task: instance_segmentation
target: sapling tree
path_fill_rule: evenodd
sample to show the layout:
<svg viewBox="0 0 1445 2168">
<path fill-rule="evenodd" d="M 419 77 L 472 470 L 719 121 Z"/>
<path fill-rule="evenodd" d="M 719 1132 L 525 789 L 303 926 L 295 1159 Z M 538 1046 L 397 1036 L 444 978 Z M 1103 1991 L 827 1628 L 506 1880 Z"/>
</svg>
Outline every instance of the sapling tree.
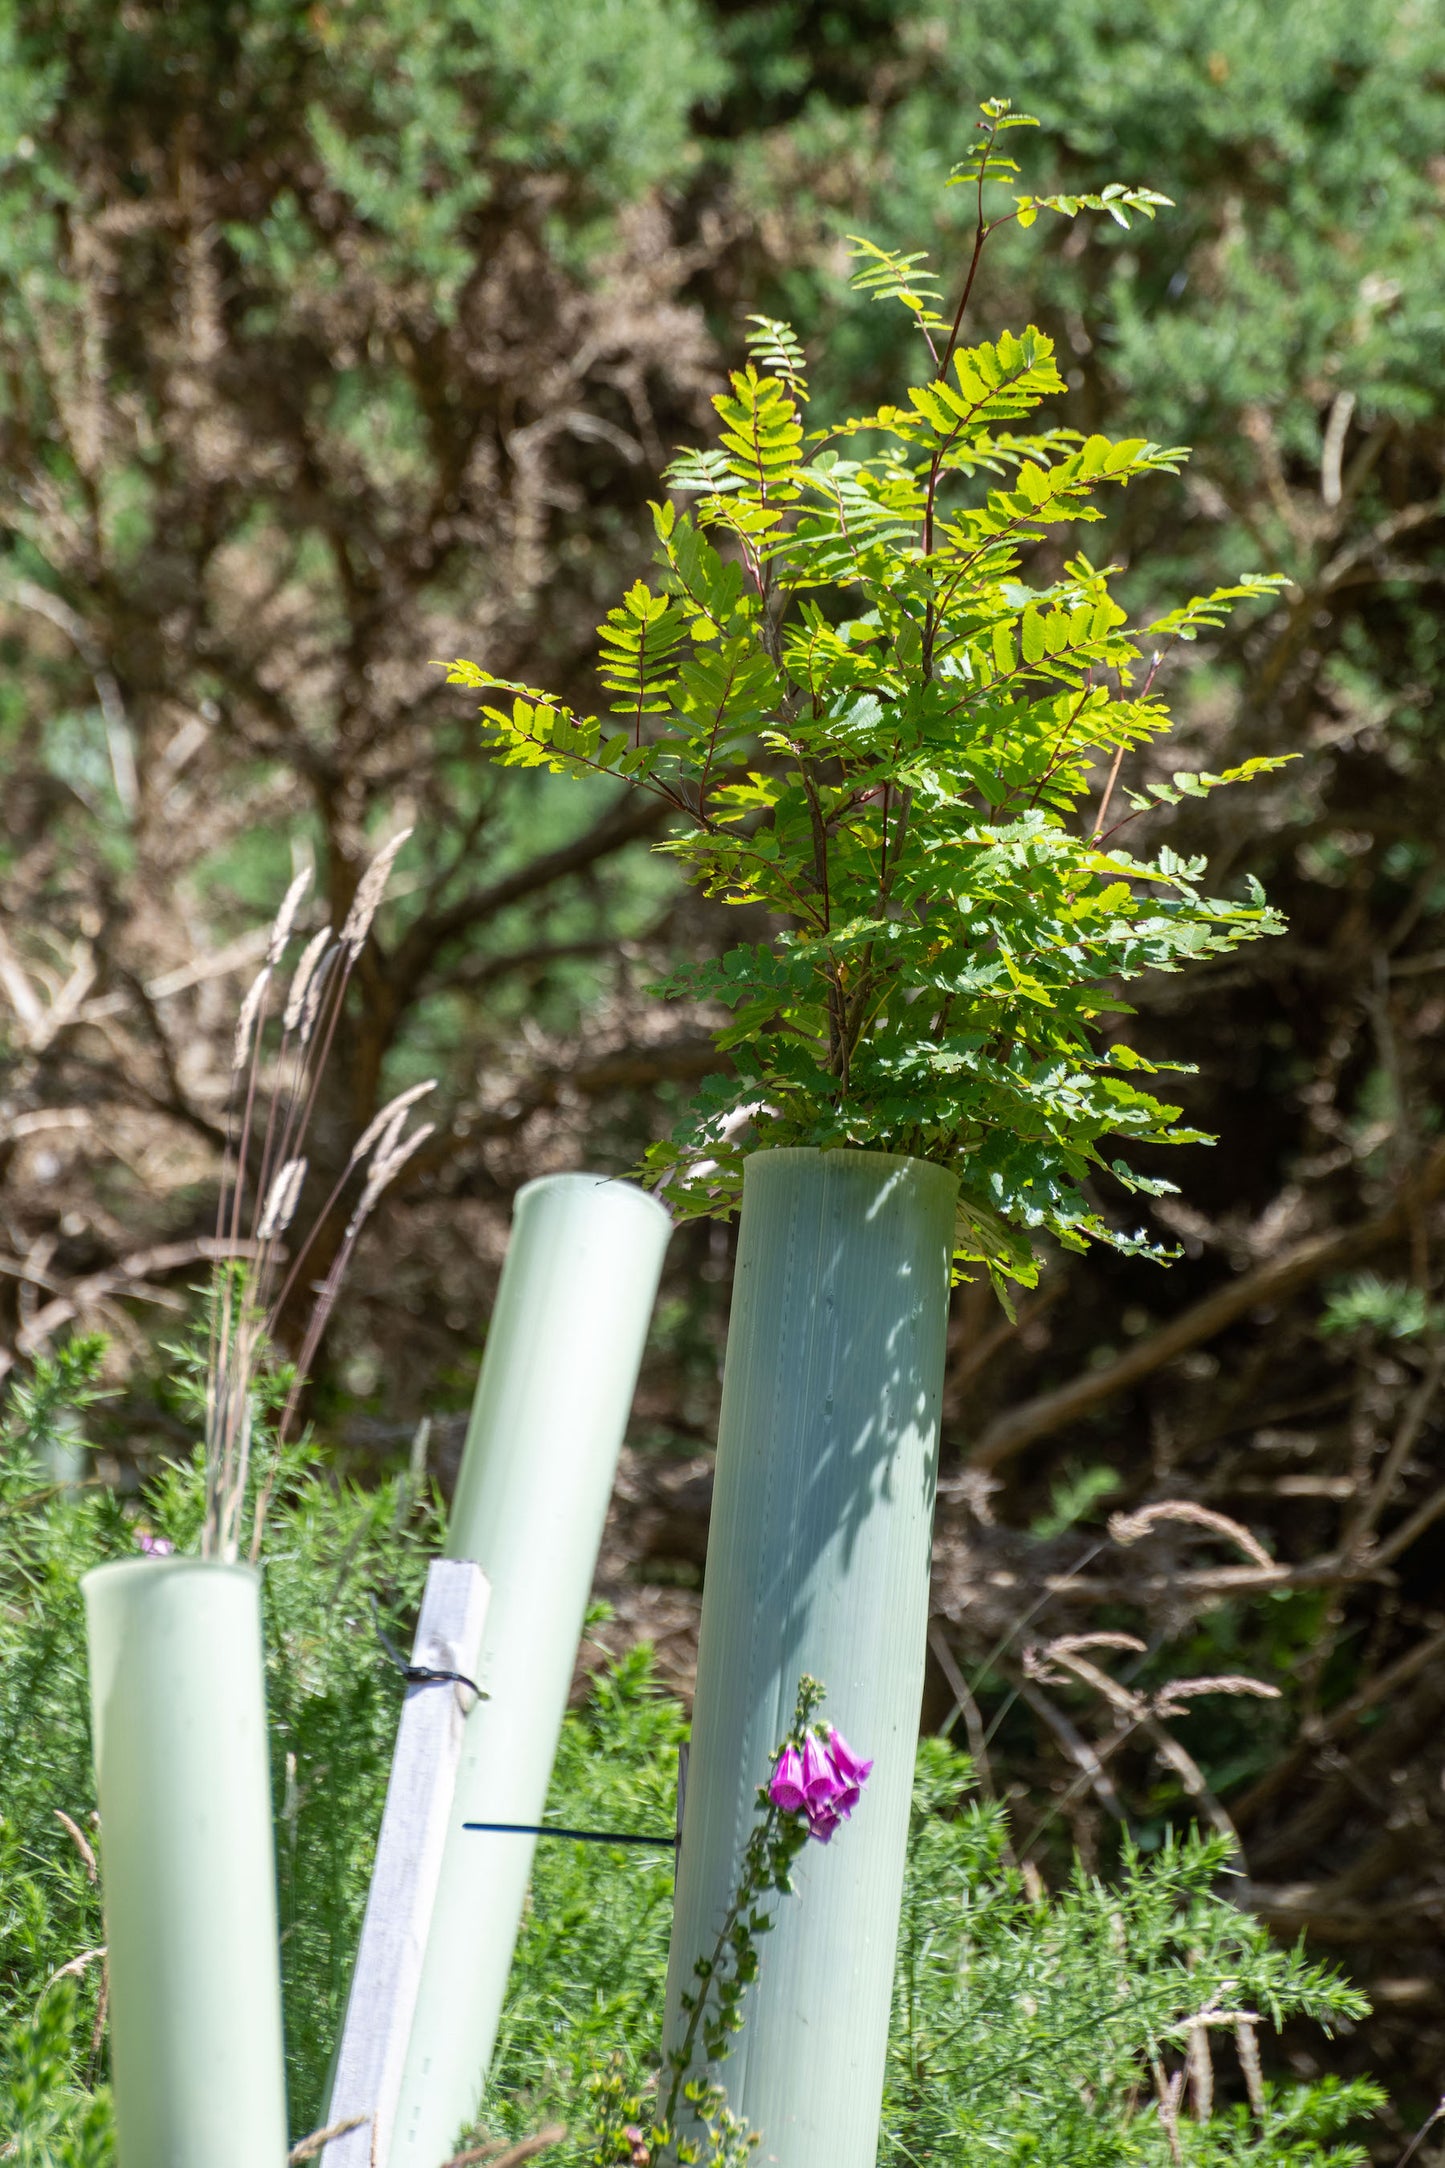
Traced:
<svg viewBox="0 0 1445 2168">
<path fill-rule="evenodd" d="M 1256 575 L 1135 622 L 1075 531 L 1099 519 L 1102 493 L 1179 467 L 1183 450 L 1053 427 L 1039 411 L 1065 387 L 1039 329 L 964 342 L 980 263 L 999 228 L 1052 215 L 1153 216 L 1165 199 L 1143 186 L 1043 198 L 1020 192 L 1002 141 L 1030 118 L 993 99 L 952 182 L 971 191 L 975 227 L 967 266 L 949 302 L 926 258 L 855 240 L 859 287 L 910 320 L 924 367 L 894 404 L 812 427 L 805 352 L 788 324 L 752 318 L 751 359 L 716 400 L 720 441 L 673 463 L 670 499 L 655 506 L 656 562 L 598 628 L 607 714 L 588 716 L 472 662 L 452 665 L 452 680 L 482 688 L 485 731 L 504 763 L 621 777 L 671 816 L 665 842 L 707 894 L 767 913 L 774 932 L 681 975 L 668 988 L 728 1005 L 732 1076 L 711 1078 L 648 1168 L 680 1211 L 729 1213 L 746 1193 L 724 1390 L 664 2043 L 714 2060 L 688 2020 L 685 1986 L 736 1876 L 746 1768 L 775 1725 L 782 1680 L 823 1672 L 881 1759 L 868 1831 L 786 1923 L 752 1999 L 748 2051 L 724 2069 L 729 2106 L 799 2168 L 873 2168 L 908 1817 L 901 1734 L 916 1724 L 921 1688 L 949 1263 L 985 1266 L 1001 1294 L 1038 1276 L 1037 1237 L 1158 1254 L 1148 1234 L 1118 1226 L 1088 1183 L 1108 1169 L 1127 1192 L 1169 1187 L 1130 1164 L 1128 1146 L 1196 1139 L 1118 1026 L 1128 980 L 1226 951 L 1279 926 L 1254 882 L 1238 899 L 1207 893 L 1203 861 L 1131 851 L 1130 825 L 1146 812 L 1277 766 L 1269 758 L 1161 781 L 1143 756 L 1170 726 L 1158 683 L 1166 655 L 1272 584 Z"/>
<path fill-rule="evenodd" d="M 1097 211 L 1125 225 L 1168 201 L 1147 187 L 1040 197 L 1018 192 L 1002 138 L 1032 120 L 996 99 L 950 184 L 970 190 L 977 217 L 958 298 L 947 302 L 926 258 L 855 240 L 858 286 L 912 319 L 923 367 L 894 404 L 816 426 L 809 413 L 806 355 L 788 324 L 753 317 L 748 361 L 716 400 L 720 441 L 673 462 L 668 499 L 653 506 L 657 560 L 598 628 L 607 713 L 589 716 L 468 660 L 451 665 L 451 680 L 485 690 L 484 729 L 503 763 L 617 777 L 665 802 L 674 820 L 664 843 L 708 894 L 769 911 L 776 933 L 680 973 L 666 990 L 726 1004 L 735 1016 L 718 1037 L 734 1073 L 707 1079 L 673 1138 L 652 1148 L 648 1167 L 681 1212 L 728 1213 L 739 1200 L 743 1154 L 756 1145 L 856 1146 L 933 1160 L 959 1176 L 957 1258 L 986 1266 L 998 1286 L 1037 1278 L 1033 1236 L 1150 1252 L 1146 1236 L 1117 1227 L 1083 1185 L 1107 1167 L 1127 1191 L 1159 1191 L 1115 1146 L 1202 1141 L 1152 1088 L 1153 1063 L 1121 1036 L 1122 982 L 1231 949 L 1281 926 L 1252 879 L 1237 898 L 1208 894 L 1203 859 L 1130 851 L 1129 826 L 1142 814 L 1280 765 L 1262 756 L 1216 774 L 1179 769 L 1166 781 L 1140 756 L 1171 727 L 1159 680 L 1164 659 L 1275 582 L 1254 574 L 1139 622 L 1115 595 L 1118 568 L 1091 561 L 1076 530 L 1100 519 L 1104 492 L 1178 469 L 1185 450 L 1054 427 L 1039 412 L 1063 388 L 1050 339 L 1034 327 L 964 343 L 979 264 L 1001 227 Z"/>
</svg>

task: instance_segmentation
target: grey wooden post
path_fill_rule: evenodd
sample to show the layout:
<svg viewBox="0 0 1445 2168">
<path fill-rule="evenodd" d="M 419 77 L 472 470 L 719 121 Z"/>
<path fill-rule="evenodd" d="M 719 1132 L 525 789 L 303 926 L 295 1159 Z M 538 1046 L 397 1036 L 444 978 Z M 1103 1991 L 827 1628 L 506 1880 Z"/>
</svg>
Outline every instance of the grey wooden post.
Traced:
<svg viewBox="0 0 1445 2168">
<path fill-rule="evenodd" d="M 326 2121 L 328 2127 L 359 2116 L 365 2120 L 327 2143 L 321 2168 L 385 2168 L 445 1844 L 467 1714 L 476 1698 L 467 1687 L 452 1681 L 410 1682 L 402 1710 L 375 1862 Z M 489 1585 L 477 1563 L 439 1559 L 430 1566 L 412 1654 L 414 1666 L 475 1676 L 489 1596 Z"/>
</svg>

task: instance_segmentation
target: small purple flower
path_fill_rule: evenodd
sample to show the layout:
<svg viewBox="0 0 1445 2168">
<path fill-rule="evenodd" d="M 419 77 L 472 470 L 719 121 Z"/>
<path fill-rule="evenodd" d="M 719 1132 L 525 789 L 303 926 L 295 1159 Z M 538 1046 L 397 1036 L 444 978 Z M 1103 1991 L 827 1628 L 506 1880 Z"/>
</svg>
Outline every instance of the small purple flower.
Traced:
<svg viewBox="0 0 1445 2168">
<path fill-rule="evenodd" d="M 872 1760 L 862 1761 L 834 1727 L 828 1726 L 827 1755 L 841 1787 L 834 1801 L 835 1810 L 845 1818 L 859 1802 L 862 1787 L 874 1765 Z"/>
<path fill-rule="evenodd" d="M 843 1785 L 822 1743 L 814 1732 L 809 1732 L 804 1743 L 802 1758 L 803 1789 L 809 1816 L 813 1817 L 832 1808 Z"/>
<path fill-rule="evenodd" d="M 828 1726 L 823 1734 L 809 1730 L 800 1749 L 790 1743 L 780 1755 L 767 1791 L 770 1801 L 784 1813 L 806 1815 L 810 1837 L 825 1845 L 860 1801 L 862 1787 L 874 1764 L 860 1759 L 833 1726 Z"/>
<path fill-rule="evenodd" d="M 802 1759 L 796 1747 L 789 1745 L 780 1758 L 768 1788 L 770 1801 L 786 1813 L 798 1813 L 806 1810 L 808 1803 L 804 1787 Z"/>
<path fill-rule="evenodd" d="M 141 1531 L 137 1538 L 137 1546 L 140 1551 L 148 1556 L 163 1557 L 174 1553 L 174 1544 L 170 1539 L 155 1536 L 147 1531 Z"/>
</svg>

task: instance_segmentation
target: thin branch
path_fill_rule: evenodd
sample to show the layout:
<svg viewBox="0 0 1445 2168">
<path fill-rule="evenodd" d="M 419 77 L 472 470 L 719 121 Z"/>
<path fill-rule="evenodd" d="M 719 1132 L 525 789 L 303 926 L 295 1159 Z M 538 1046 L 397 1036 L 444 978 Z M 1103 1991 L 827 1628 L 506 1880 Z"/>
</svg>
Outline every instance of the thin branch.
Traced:
<svg viewBox="0 0 1445 2168">
<path fill-rule="evenodd" d="M 1373 1218 L 1335 1232 L 1310 1237 L 1194 1304 L 1107 1366 L 1083 1374 L 1004 1413 L 984 1429 L 968 1456 L 970 1466 L 995 1470 L 1035 1441 L 1066 1427 L 1183 1354 L 1215 1336 L 1257 1307 L 1274 1303 L 1333 1272 L 1348 1269 L 1362 1257 L 1407 1233 L 1414 1204 L 1431 1201 L 1445 1191 L 1445 1146 L 1436 1146 L 1410 1185 L 1412 1197 L 1401 1196 Z"/>
<path fill-rule="evenodd" d="M 667 803 L 628 791 L 587 830 L 571 842 L 534 858 L 511 874 L 474 891 L 431 917 L 417 920 L 400 939 L 384 966 L 387 978 L 396 986 L 411 987 L 432 967 L 440 950 L 506 909 L 617 852 L 633 842 L 655 834 L 673 810 Z"/>
<path fill-rule="evenodd" d="M 489 2168 L 521 2168 L 521 2164 L 562 2141 L 567 2135 L 565 2126 L 559 2124 L 549 2126 L 509 2147 L 495 2140 L 452 2156 L 440 2168 L 476 2168 L 476 2164 L 487 2163 Z"/>
</svg>

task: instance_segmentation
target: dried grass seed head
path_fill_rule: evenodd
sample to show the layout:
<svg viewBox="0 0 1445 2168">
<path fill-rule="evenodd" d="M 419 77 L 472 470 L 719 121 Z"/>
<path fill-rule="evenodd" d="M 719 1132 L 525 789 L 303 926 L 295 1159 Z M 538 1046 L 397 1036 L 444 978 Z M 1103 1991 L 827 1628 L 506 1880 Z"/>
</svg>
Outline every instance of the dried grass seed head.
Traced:
<svg viewBox="0 0 1445 2168">
<path fill-rule="evenodd" d="M 312 871 L 308 866 L 294 878 L 287 891 L 272 927 L 266 954 L 266 962 L 270 967 L 279 964 L 290 937 L 298 909 L 312 879 Z"/>
<path fill-rule="evenodd" d="M 286 1229 L 294 1216 L 309 1163 L 303 1156 L 284 1162 L 271 1183 L 255 1238 L 263 1242 L 269 1240 Z"/>
<path fill-rule="evenodd" d="M 1281 1698 L 1281 1690 L 1275 1686 L 1247 1675 L 1230 1675 L 1203 1676 L 1172 1681 L 1159 1693 L 1155 1706 L 1156 1713 L 1165 1716 L 1188 1714 L 1186 1703 L 1193 1698 L 1207 1694 L 1219 1694 L 1272 1700 Z"/>
<path fill-rule="evenodd" d="M 318 931 L 307 945 L 300 958 L 293 976 L 283 1017 L 284 1030 L 294 1031 L 301 1020 L 310 984 L 332 935 L 329 924 Z"/>
<path fill-rule="evenodd" d="M 233 1046 L 231 1068 L 233 1076 L 245 1068 L 250 1056 L 254 1030 L 271 974 L 271 967 L 267 963 L 262 968 L 246 994 L 238 1015 Z"/>
<path fill-rule="evenodd" d="M 1143 1507 L 1133 1513 L 1112 1515 L 1107 1526 L 1113 1542 L 1126 1547 L 1153 1532 L 1161 1523 L 1172 1522 L 1192 1525 L 1222 1537 L 1236 1545 L 1252 1562 L 1268 1569 L 1276 1563 L 1250 1531 L 1228 1516 L 1190 1500 L 1164 1500 Z"/>
<path fill-rule="evenodd" d="M 402 830 L 378 851 L 362 875 L 341 934 L 341 942 L 353 962 L 360 952 L 383 897 L 395 859 L 413 831 L 409 827 Z"/>
<path fill-rule="evenodd" d="M 1135 1635 L 1120 1631 L 1100 1630 L 1081 1634 L 1060 1636 L 1045 1644 L 1044 1651 L 1046 1656 L 1085 1652 L 1091 1649 L 1110 1648 L 1141 1654 L 1147 1653 L 1147 1644 Z"/>
<path fill-rule="evenodd" d="M 358 1231 L 382 1193 L 420 1146 L 435 1131 L 435 1124 L 428 1123 L 422 1125 L 401 1143 L 385 1153 L 374 1154 L 363 1191 L 347 1229 L 348 1237 Z"/>
<path fill-rule="evenodd" d="M 324 955 L 318 968 L 312 975 L 301 1004 L 298 1037 L 298 1044 L 304 1048 L 309 1042 L 316 1027 L 324 995 L 341 959 L 346 953 L 341 943 L 336 943 Z"/>
<path fill-rule="evenodd" d="M 397 1116 L 435 1089 L 436 1079 L 428 1079 L 407 1089 L 390 1100 L 373 1118 L 358 1138 L 351 1151 L 351 1163 L 356 1165 Z"/>
</svg>

